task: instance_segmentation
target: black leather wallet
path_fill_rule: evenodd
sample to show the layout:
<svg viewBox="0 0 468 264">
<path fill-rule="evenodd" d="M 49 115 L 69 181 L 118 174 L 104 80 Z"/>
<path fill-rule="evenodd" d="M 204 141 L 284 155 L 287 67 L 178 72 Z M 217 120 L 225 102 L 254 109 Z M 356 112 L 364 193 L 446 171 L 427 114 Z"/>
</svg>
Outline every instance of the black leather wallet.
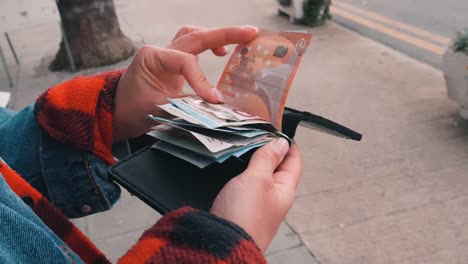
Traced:
<svg viewBox="0 0 468 264">
<path fill-rule="evenodd" d="M 151 148 L 151 143 L 110 167 L 108 171 L 111 178 L 157 211 L 162 214 L 184 206 L 189 206 L 202 210 L 208 211 L 221 188 L 232 178 L 244 171 L 254 150 L 250 151 L 239 158 L 232 157 L 220 164 L 216 163 L 205 168 L 201 169 L 187 162 L 162 151 Z M 299 111 L 291 108 L 286 108 L 283 114 L 283 132 L 291 138 L 295 135 L 297 127 L 300 124 L 323 132 L 353 140 L 361 140 L 361 134 L 325 118 L 306 112 Z"/>
</svg>

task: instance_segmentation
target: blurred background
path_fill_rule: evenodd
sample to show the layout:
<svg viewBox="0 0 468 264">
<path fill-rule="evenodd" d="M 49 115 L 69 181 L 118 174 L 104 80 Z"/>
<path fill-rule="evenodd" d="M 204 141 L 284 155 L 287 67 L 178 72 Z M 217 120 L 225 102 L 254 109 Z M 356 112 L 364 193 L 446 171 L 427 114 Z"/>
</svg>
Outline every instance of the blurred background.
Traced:
<svg viewBox="0 0 468 264">
<path fill-rule="evenodd" d="M 321 115 L 343 124 L 364 134 L 362 142 L 352 142 L 303 128 L 299 130 L 296 139 L 303 153 L 304 171 L 294 205 L 266 255 L 269 263 L 321 263 L 325 264 L 370 263 L 468 263 L 468 257 L 468 122 L 468 31 L 468 2 L 451 0 L 410 1 L 344 0 L 251 0 L 219 1 L 174 0 L 170 1 L 76 0 L 63 1 L 41 0 L 0 0 L 0 103 L 17 111 L 34 102 L 35 98 L 49 87 L 79 75 L 87 75 L 127 66 L 136 50 L 146 43 L 164 47 L 183 25 L 196 25 L 210 28 L 231 25 L 250 25 L 280 31 L 311 31 L 312 43 L 300 66 L 288 97 L 287 106 Z M 122 198 L 111 211 L 73 220 L 114 262 L 134 243 L 145 229 L 155 223 L 160 216 L 152 209 L 123 190 Z M 199 59 L 209 81 L 216 84 L 228 59 L 216 57 L 207 51 Z"/>
</svg>

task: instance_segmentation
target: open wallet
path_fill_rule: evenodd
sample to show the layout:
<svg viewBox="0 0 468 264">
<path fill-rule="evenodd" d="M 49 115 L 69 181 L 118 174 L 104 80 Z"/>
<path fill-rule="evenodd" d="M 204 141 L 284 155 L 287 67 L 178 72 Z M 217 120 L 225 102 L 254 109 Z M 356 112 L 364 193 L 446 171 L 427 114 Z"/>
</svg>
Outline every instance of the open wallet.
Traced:
<svg viewBox="0 0 468 264">
<path fill-rule="evenodd" d="M 244 171 L 248 164 L 249 160 L 255 149 L 250 151 L 239 157 L 233 156 L 221 163 L 215 163 L 205 168 L 200 168 L 185 161 L 160 150 L 151 148 L 151 142 L 125 158 L 119 161 L 108 169 L 111 179 L 118 183 L 158 212 L 164 214 L 184 206 L 188 206 L 208 212 L 216 196 L 228 181 Z M 352 140 L 361 141 L 362 135 L 344 126 L 320 116 L 286 107 L 283 113 L 282 124 L 282 132 L 291 138 L 295 136 L 298 125 L 304 126 L 313 129 L 336 136 Z"/>
</svg>

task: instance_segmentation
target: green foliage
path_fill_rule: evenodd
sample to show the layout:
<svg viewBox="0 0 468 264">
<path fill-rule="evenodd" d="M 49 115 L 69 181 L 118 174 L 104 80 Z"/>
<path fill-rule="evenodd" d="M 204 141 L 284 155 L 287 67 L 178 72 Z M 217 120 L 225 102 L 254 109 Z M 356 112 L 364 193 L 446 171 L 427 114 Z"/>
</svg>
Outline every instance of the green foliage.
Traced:
<svg viewBox="0 0 468 264">
<path fill-rule="evenodd" d="M 452 50 L 453 48 L 454 52 L 461 52 L 466 54 L 467 56 L 468 54 L 468 29 L 463 30 L 465 31 L 459 32 L 458 32 L 454 40 L 452 46 Z"/>
<path fill-rule="evenodd" d="M 284 6 L 288 6 L 291 5 L 291 1 L 293 0 L 276 0 L 278 1 L 280 5 Z"/>
<path fill-rule="evenodd" d="M 331 0 L 305 0 L 303 5 L 304 15 L 304 23 L 309 26 L 321 26 L 328 20 L 332 18 L 330 11 Z"/>
</svg>

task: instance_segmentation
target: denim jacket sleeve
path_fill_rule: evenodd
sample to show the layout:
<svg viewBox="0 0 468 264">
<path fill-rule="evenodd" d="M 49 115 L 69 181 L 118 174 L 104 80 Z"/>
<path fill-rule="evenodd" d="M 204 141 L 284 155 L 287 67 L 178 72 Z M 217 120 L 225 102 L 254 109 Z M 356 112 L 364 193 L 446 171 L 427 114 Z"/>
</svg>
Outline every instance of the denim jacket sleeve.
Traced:
<svg viewBox="0 0 468 264">
<path fill-rule="evenodd" d="M 107 177 L 107 166 L 113 162 L 112 151 L 112 130 L 113 99 L 118 81 L 123 71 L 112 71 L 96 75 L 76 78 L 51 88 L 41 95 L 34 106 L 30 106 L 17 113 L 4 108 L 0 109 L 0 156 L 15 170 L 67 216 L 71 218 L 79 217 L 110 209 L 120 196 L 120 188 Z"/>
<path fill-rule="evenodd" d="M 80 259 L 56 234 L 52 232 L 40 218 L 13 192 L 0 173 L 0 235 L 0 263 L 46 263 L 51 264 L 76 263 L 74 264 L 83 263 Z"/>
<path fill-rule="evenodd" d="M 66 215 L 71 218 L 79 217 L 110 209 L 120 196 L 120 188 L 107 177 L 107 164 L 101 159 L 85 150 L 79 150 L 61 143 L 49 136 L 38 123 L 35 115 L 33 106 L 30 106 L 17 113 L 4 108 L 0 108 L 0 155 L 6 162 Z"/>
</svg>

